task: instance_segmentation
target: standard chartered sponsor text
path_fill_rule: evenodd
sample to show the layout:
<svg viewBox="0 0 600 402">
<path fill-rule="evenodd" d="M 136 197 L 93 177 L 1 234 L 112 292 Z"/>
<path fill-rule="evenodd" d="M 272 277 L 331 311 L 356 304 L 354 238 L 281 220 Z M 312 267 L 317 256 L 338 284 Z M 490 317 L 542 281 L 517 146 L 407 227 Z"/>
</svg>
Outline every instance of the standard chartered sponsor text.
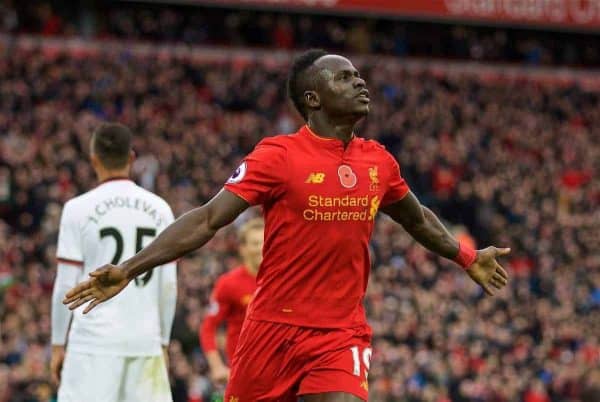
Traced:
<svg viewBox="0 0 600 402">
<path fill-rule="evenodd" d="M 369 207 L 369 195 L 361 196 L 350 196 L 348 195 L 340 197 L 328 197 L 317 195 L 310 195 L 308 198 L 308 203 L 309 207 L 361 207 Z"/>
<path fill-rule="evenodd" d="M 353 196 L 329 197 L 318 195 L 308 195 L 308 208 L 303 211 L 303 219 L 310 221 L 363 221 L 372 220 L 373 218 L 370 214 L 372 213 L 373 201 L 369 199 L 369 195 L 361 196 Z M 342 209 L 340 208 L 351 208 L 349 209 Z"/>
</svg>

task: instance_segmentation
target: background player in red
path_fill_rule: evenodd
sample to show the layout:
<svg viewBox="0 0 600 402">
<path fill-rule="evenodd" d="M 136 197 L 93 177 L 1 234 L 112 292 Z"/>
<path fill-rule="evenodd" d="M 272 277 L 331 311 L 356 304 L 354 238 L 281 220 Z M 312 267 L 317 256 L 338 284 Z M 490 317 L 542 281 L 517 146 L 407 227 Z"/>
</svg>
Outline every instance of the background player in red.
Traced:
<svg viewBox="0 0 600 402">
<path fill-rule="evenodd" d="M 266 138 L 248 155 L 221 192 L 205 205 L 186 213 L 144 250 L 119 266 L 108 265 L 91 274 L 91 279 L 70 291 L 64 301 L 71 309 L 88 302 L 87 311 L 121 291 L 131 279 L 144 272 L 202 246 L 222 227 L 231 222 L 250 205 L 262 204 L 265 212 L 265 242 L 262 262 L 257 278 L 258 288 L 250 305 L 233 361 L 226 396 L 227 402 L 294 401 L 301 395 L 306 402 L 338 402 L 367 400 L 371 334 L 362 305 L 370 268 L 368 245 L 377 212 L 381 209 L 428 249 L 463 266 L 470 277 L 490 295 L 507 284 L 507 274 L 495 259 L 510 250 L 491 247 L 476 251 L 456 241 L 430 210 L 422 206 L 403 180 L 396 160 L 378 143 L 357 137 L 354 132 L 356 124 L 368 114 L 370 101 L 365 82 L 348 59 L 313 49 L 301 55 L 292 66 L 288 83 L 290 98 L 307 123 L 297 133 Z"/>
<path fill-rule="evenodd" d="M 239 253 L 242 259 L 242 265 L 222 275 L 215 283 L 208 313 L 201 326 L 199 335 L 201 344 L 209 365 L 212 379 L 221 383 L 228 381 L 230 369 L 224 362 L 216 346 L 216 332 L 221 323 L 226 322 L 226 340 L 225 353 L 226 359 L 230 362 L 234 354 L 245 316 L 247 307 L 256 289 L 256 277 L 262 258 L 262 251 L 264 240 L 264 222 L 262 218 L 254 218 L 244 223 L 240 228 L 238 234 L 240 244 Z"/>
</svg>

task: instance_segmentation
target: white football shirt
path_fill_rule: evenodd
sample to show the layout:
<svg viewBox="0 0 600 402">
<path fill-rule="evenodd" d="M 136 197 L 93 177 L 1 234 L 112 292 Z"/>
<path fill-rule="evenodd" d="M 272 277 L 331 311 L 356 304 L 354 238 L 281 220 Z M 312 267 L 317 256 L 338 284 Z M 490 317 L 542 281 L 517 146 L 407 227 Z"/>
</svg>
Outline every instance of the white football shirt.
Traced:
<svg viewBox="0 0 600 402">
<path fill-rule="evenodd" d="M 108 263 L 117 264 L 127 260 L 149 243 L 173 221 L 173 214 L 168 204 L 161 198 L 126 179 L 117 179 L 104 182 L 94 189 L 67 202 L 64 207 L 60 225 L 57 254 L 58 263 L 79 264 L 83 271 L 79 281 L 87 280 L 90 272 Z M 175 287 L 176 263 L 170 263 L 139 276 L 118 295 L 98 306 L 86 315 L 82 314 L 86 304 L 75 310 L 68 336 L 67 350 L 74 352 L 124 356 L 137 356 L 156 355 L 161 353 L 161 345 L 166 343 L 161 336 L 160 308 L 161 292 L 166 292 L 162 282 L 166 281 Z"/>
</svg>

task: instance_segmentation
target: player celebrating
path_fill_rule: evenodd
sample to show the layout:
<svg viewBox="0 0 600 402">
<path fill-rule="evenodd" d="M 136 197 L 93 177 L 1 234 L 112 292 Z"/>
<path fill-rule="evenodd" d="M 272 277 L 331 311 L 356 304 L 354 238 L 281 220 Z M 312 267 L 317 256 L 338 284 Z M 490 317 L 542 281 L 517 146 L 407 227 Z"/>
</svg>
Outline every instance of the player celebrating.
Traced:
<svg viewBox="0 0 600 402">
<path fill-rule="evenodd" d="M 86 311 L 111 298 L 137 276 L 203 245 L 222 227 L 229 223 L 250 205 L 262 204 L 265 212 L 265 241 L 262 261 L 257 278 L 257 290 L 250 305 L 233 361 L 225 400 L 229 402 L 294 401 L 299 395 L 307 402 L 338 402 L 367 400 L 371 331 L 367 324 L 362 303 L 370 270 L 368 244 L 377 212 L 381 210 L 403 226 L 408 233 L 428 249 L 461 265 L 472 279 L 490 295 L 507 284 L 507 274 L 495 258 L 510 251 L 493 247 L 476 251 L 456 241 L 430 210 L 420 204 L 403 179 L 396 160 L 378 143 L 357 137 L 354 132 L 355 125 L 368 114 L 370 101 L 365 82 L 347 58 L 312 49 L 294 60 L 288 81 L 289 96 L 307 123 L 297 133 L 266 138 L 245 159 L 219 193 L 205 205 L 183 215 L 147 248 L 119 266 L 107 265 L 91 274 L 91 278 L 69 292 L 64 302 L 75 308 L 89 302 Z"/>
<path fill-rule="evenodd" d="M 148 272 L 133 279 L 123 291 L 123 295 L 84 318 L 80 308 L 72 314 L 61 302 L 67 290 L 86 277 L 97 266 L 108 263 L 117 264 L 131 257 L 173 221 L 172 211 L 164 200 L 138 186 L 128 178 L 133 155 L 131 148 L 132 135 L 128 128 L 118 124 L 105 124 L 94 132 L 91 142 L 91 162 L 101 184 L 94 189 L 67 202 L 63 208 L 58 241 L 58 270 L 52 298 L 52 347 L 51 370 L 55 381 L 59 383 L 58 402 L 110 402 L 141 401 L 168 402 L 172 400 L 165 362 L 167 347 L 175 311 L 176 295 L 176 267 L 174 263 L 166 263 L 161 270 Z M 68 331 L 67 357 L 64 352 Z"/>
<path fill-rule="evenodd" d="M 243 224 L 239 231 L 239 238 L 240 242 L 239 251 L 243 264 L 222 276 L 216 281 L 211 299 L 210 309 L 200 329 L 200 340 L 210 368 L 212 379 L 219 383 L 227 382 L 229 375 L 229 369 L 224 363 L 217 349 L 215 340 L 217 328 L 221 322 L 226 321 L 227 325 L 226 342 L 226 356 L 229 361 L 233 357 L 246 313 L 246 309 L 256 288 L 256 277 L 262 258 L 262 253 L 264 233 L 264 222 L 262 218 L 254 218 Z"/>
</svg>

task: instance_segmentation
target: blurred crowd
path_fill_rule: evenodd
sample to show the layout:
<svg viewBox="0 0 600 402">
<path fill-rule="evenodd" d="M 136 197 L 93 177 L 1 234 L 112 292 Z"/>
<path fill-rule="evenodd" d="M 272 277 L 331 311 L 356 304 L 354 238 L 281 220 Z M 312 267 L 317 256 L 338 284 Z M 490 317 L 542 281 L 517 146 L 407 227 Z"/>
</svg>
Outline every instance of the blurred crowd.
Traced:
<svg viewBox="0 0 600 402">
<path fill-rule="evenodd" d="M 320 47 L 332 50 L 356 53 L 382 53 L 400 56 L 427 57 L 527 63 L 534 65 L 600 65 L 600 51 L 597 45 L 599 36 L 588 33 L 556 32 L 499 27 L 483 27 L 362 17 L 314 15 L 305 15 L 255 10 L 240 10 L 191 6 L 173 6 L 127 3 L 121 1 L 83 2 L 36 0 L 25 2 L 8 0 L 0 9 L 0 30 L 7 32 L 24 32 L 48 35 L 81 35 L 100 38 L 124 38 L 131 40 L 180 42 L 195 45 L 210 45 L 272 47 L 284 49 Z"/>
<path fill-rule="evenodd" d="M 492 299 L 485 296 L 456 265 L 433 257 L 386 217 L 380 216 L 372 241 L 373 271 L 365 303 L 374 332 L 370 390 L 374 402 L 566 402 L 600 400 L 600 236 L 600 164 L 600 94 L 587 92 L 574 85 L 558 87 L 533 81 L 486 81 L 473 75 L 448 75 L 406 71 L 399 62 L 371 60 L 360 66 L 371 91 L 372 113 L 359 128 L 359 135 L 380 140 L 399 160 L 404 176 L 422 202 L 441 214 L 456 234 L 483 247 L 491 243 L 512 248 L 512 253 L 504 262 L 512 278 L 508 287 Z M 70 198 L 94 187 L 96 182 L 87 157 L 90 134 L 101 120 L 117 120 L 131 127 L 136 134 L 134 176 L 137 182 L 167 199 L 177 216 L 214 196 L 243 156 L 264 136 L 295 131 L 300 122 L 285 100 L 284 82 L 288 66 L 263 60 L 251 62 L 228 58 L 219 63 L 126 54 L 78 56 L 7 47 L 0 54 L 0 350 L 0 402 L 50 402 L 56 389 L 49 379 L 50 296 L 55 269 L 55 248 L 61 205 Z M 175 402 L 207 402 L 214 390 L 196 332 L 205 314 L 210 288 L 217 277 L 237 263 L 235 230 L 229 227 L 218 234 L 207 246 L 180 262 L 178 304 L 170 352 L 170 373 Z"/>
</svg>

